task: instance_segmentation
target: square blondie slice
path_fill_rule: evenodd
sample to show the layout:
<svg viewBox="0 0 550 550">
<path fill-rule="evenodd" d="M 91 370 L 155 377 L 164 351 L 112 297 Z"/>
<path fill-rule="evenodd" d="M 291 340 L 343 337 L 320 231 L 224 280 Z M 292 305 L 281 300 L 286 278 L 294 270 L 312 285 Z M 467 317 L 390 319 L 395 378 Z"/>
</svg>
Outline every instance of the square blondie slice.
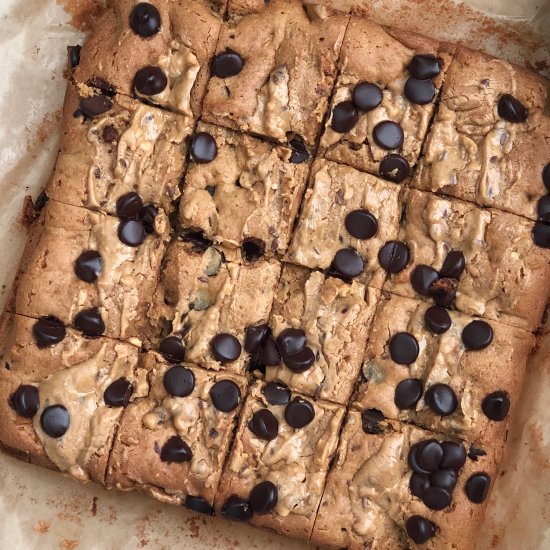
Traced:
<svg viewBox="0 0 550 550">
<path fill-rule="evenodd" d="M 267 4 L 261 12 L 230 20 L 222 27 L 202 115 L 205 121 L 268 137 L 285 143 L 292 139 L 302 139 L 308 147 L 313 147 L 319 134 L 336 73 L 336 63 L 348 18 L 315 10 L 306 11 L 299 0 L 273 0 Z"/>
<path fill-rule="evenodd" d="M 406 31 L 384 28 L 369 20 L 352 16 L 340 52 L 340 71 L 336 84 L 331 110 L 321 142 L 320 153 L 328 159 L 338 161 L 396 182 L 402 181 L 408 178 L 417 161 L 434 109 L 434 104 L 452 58 L 454 46 Z"/>
<path fill-rule="evenodd" d="M 189 364 L 170 365 L 158 354 L 150 352 L 141 356 L 141 367 L 147 374 L 149 391 L 126 408 L 111 451 L 106 480 L 107 486 L 123 490 L 139 489 L 162 501 L 185 506 L 198 512 L 211 513 L 220 478 L 241 404 L 241 398 L 245 395 L 247 382 L 245 378 L 231 373 L 208 371 Z"/>
<path fill-rule="evenodd" d="M 289 262 L 315 269 L 329 270 L 330 274 L 347 279 L 354 278 L 358 281 L 380 289 L 386 280 L 386 273 L 378 259 L 379 250 L 389 241 L 393 241 L 397 237 L 402 210 L 402 205 L 399 199 L 400 190 L 399 186 L 360 172 L 350 167 L 318 158 L 313 164 L 310 183 L 287 256 Z M 350 261 L 345 261 L 345 255 L 349 255 Z"/>
<path fill-rule="evenodd" d="M 75 331 L 48 321 L 4 313 L 0 323 L 0 359 L 4 368 L 0 370 L 1 409 L 3 421 L 0 431 L 0 446 L 7 452 L 27 461 L 67 473 L 79 481 L 104 482 L 109 453 L 123 408 L 133 399 L 143 394 L 145 378 L 138 367 L 138 347 L 106 338 L 85 339 Z"/>
<path fill-rule="evenodd" d="M 187 361 L 208 369 L 223 369 L 244 375 L 250 359 L 250 354 L 245 347 L 245 331 L 248 326 L 267 323 L 280 274 L 281 266 L 276 260 L 259 260 L 253 263 L 238 263 L 226 258 L 223 249 L 204 242 L 191 243 L 177 240 L 170 245 L 165 260 L 157 295 L 150 312 L 151 317 L 165 338 L 158 345 L 159 351 L 171 362 Z"/>
<path fill-rule="evenodd" d="M 528 70 L 463 47 L 458 47 L 444 86 L 440 106 L 426 143 L 423 158 L 413 181 L 413 186 L 423 190 L 435 191 L 471 201 L 483 206 L 490 206 L 533 219 L 537 219 L 537 202 L 547 192 L 542 179 L 543 168 L 550 161 L 550 118 L 542 113 L 550 87 L 547 80 Z"/>
<path fill-rule="evenodd" d="M 221 19 L 218 13 L 220 2 L 205 0 L 156 0 L 146 3 L 135 0 L 112 0 L 97 23 L 93 32 L 82 48 L 79 62 L 74 68 L 72 76 L 82 95 L 92 92 L 102 97 L 116 92 L 130 96 L 135 95 L 146 101 L 185 115 L 194 121 L 198 118 L 210 73 L 210 67 L 221 25 Z"/>
<path fill-rule="evenodd" d="M 515 407 L 521 387 L 527 358 L 535 342 L 532 333 L 491 320 L 485 321 L 423 302 L 389 294 L 381 300 L 373 320 L 363 368 L 363 379 L 352 402 L 359 409 L 378 409 L 385 417 L 410 422 L 472 442 L 487 444 L 504 441 L 510 412 Z"/>
<path fill-rule="evenodd" d="M 489 492 L 498 472 L 498 465 L 502 455 L 502 445 L 496 444 L 480 455 L 478 449 L 465 447 L 459 441 L 406 424 L 386 420 L 376 411 L 359 412 L 350 411 L 346 419 L 335 461 L 329 475 L 311 539 L 314 544 L 360 550 L 367 548 L 374 550 L 395 550 L 424 548 L 432 550 L 473 549 L 479 526 L 482 520 Z"/>
<path fill-rule="evenodd" d="M 307 395 L 343 404 L 347 404 L 359 375 L 371 323 L 380 295 L 380 291 L 356 282 L 348 284 L 336 278 L 325 278 L 322 273 L 286 264 L 283 269 L 281 278 L 273 305 L 269 326 L 265 328 L 264 337 L 254 345 L 251 369 L 265 370 L 265 379 L 271 381 L 281 381 L 294 390 Z M 249 343 L 261 327 L 250 327 L 247 332 Z"/>
<path fill-rule="evenodd" d="M 241 521 L 249 521 L 254 525 L 270 528 L 285 535 L 306 540 L 310 536 L 324 487 L 329 465 L 337 447 L 340 426 L 345 412 L 343 407 L 325 402 L 310 400 L 292 392 L 282 384 L 257 382 L 252 387 L 244 404 L 230 457 L 224 469 L 215 502 L 215 511 L 226 518 Z"/>
<path fill-rule="evenodd" d="M 12 312 L 33 317 L 53 316 L 66 325 L 73 325 L 90 338 L 103 335 L 139 343 L 147 338 L 151 329 L 147 316 L 150 302 L 156 288 L 168 236 L 168 220 L 161 209 L 149 223 L 131 220 L 121 220 L 109 215 L 49 200 L 31 231 L 14 287 L 14 298 L 8 306 Z"/>
<path fill-rule="evenodd" d="M 406 244 L 410 252 L 410 263 L 400 272 L 389 276 L 384 288 L 399 295 L 432 300 L 447 307 L 453 307 L 470 315 L 477 315 L 532 330 L 539 325 L 550 290 L 550 252 L 534 244 L 531 221 L 506 212 L 480 208 L 471 203 L 412 190 L 406 200 L 405 218 L 398 238 Z"/>
<path fill-rule="evenodd" d="M 186 139 L 193 131 L 193 122 L 186 117 L 158 109 L 121 95 L 117 95 L 106 102 L 101 113 L 90 111 L 88 107 L 90 98 L 80 97 L 74 85 L 69 84 L 64 106 L 64 126 L 59 155 L 53 175 L 46 189 L 47 196 L 61 202 L 114 214 L 129 201 L 128 194 L 139 194 L 133 200 L 163 208 L 167 212 L 174 210 L 174 202 L 180 195 L 180 184 L 185 168 L 187 149 Z"/>
<path fill-rule="evenodd" d="M 183 194 L 180 204 L 179 221 L 183 228 L 202 231 L 206 238 L 234 247 L 242 247 L 244 257 L 263 254 L 285 254 L 306 183 L 309 167 L 306 154 L 286 147 L 279 146 L 210 124 L 199 123 L 197 135 L 208 134 L 216 142 L 217 156 L 210 162 L 193 162 L 186 175 Z"/>
</svg>

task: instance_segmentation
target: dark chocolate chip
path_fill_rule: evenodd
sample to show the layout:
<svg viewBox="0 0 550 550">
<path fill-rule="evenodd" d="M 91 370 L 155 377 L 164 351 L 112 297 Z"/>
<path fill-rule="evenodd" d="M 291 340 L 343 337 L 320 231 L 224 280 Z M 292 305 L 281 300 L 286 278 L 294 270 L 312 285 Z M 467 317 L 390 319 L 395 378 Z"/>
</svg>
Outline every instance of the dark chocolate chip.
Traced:
<svg viewBox="0 0 550 550">
<path fill-rule="evenodd" d="M 134 81 L 134 87 L 139 94 L 146 96 L 153 96 L 162 93 L 166 88 L 168 84 L 168 77 L 160 67 L 150 65 L 141 69 L 136 73 Z"/>
<path fill-rule="evenodd" d="M 455 250 L 448 253 L 439 272 L 440 278 L 450 278 L 459 279 L 465 268 L 465 258 L 462 252 L 458 250 Z"/>
<path fill-rule="evenodd" d="M 424 543 L 435 535 L 436 526 L 433 522 L 419 515 L 414 515 L 406 520 L 406 529 L 408 536 L 412 539 L 415 544 L 422 544 Z"/>
<path fill-rule="evenodd" d="M 457 279 L 440 278 L 431 285 L 429 290 L 429 294 L 434 300 L 437 305 L 444 308 L 450 308 L 454 303 L 456 296 L 458 283 Z"/>
<path fill-rule="evenodd" d="M 407 265 L 410 259 L 410 252 L 408 246 L 404 243 L 400 241 L 389 241 L 381 248 L 378 254 L 378 260 L 381 266 L 389 273 L 396 274 L 402 271 Z"/>
<path fill-rule="evenodd" d="M 145 230 L 142 222 L 134 220 L 124 220 L 119 223 L 118 230 L 118 236 L 120 241 L 128 246 L 136 247 L 142 244 L 146 236 Z"/>
<path fill-rule="evenodd" d="M 155 234 L 155 220 L 158 213 L 158 209 L 152 204 L 147 204 L 141 208 L 138 214 L 138 218 L 142 223 L 147 234 Z"/>
<path fill-rule="evenodd" d="M 181 463 L 191 461 L 193 456 L 192 450 L 186 442 L 178 436 L 173 436 L 168 439 L 161 449 L 160 456 L 161 461 L 166 462 Z"/>
<path fill-rule="evenodd" d="M 166 360 L 170 363 L 178 363 L 183 361 L 185 357 L 185 348 L 182 340 L 179 336 L 172 335 L 162 340 L 159 346 L 159 351 Z"/>
<path fill-rule="evenodd" d="M 57 318 L 53 316 L 46 316 L 37 320 L 33 326 L 33 335 L 38 348 L 45 348 L 56 344 L 60 342 L 65 338 L 66 332 L 64 324 Z"/>
<path fill-rule="evenodd" d="M 221 514 L 225 517 L 232 520 L 244 522 L 249 521 L 252 517 L 253 513 L 248 502 L 242 498 L 232 494 L 224 503 L 221 509 Z"/>
<path fill-rule="evenodd" d="M 440 467 L 444 469 L 452 469 L 458 471 L 465 464 L 466 458 L 466 452 L 463 445 L 449 441 L 445 441 L 441 444 L 443 451 L 443 458 L 441 462 Z"/>
<path fill-rule="evenodd" d="M 364 272 L 365 264 L 364 260 L 357 251 L 351 248 L 340 249 L 336 254 L 328 271 L 328 275 L 339 277 L 349 281 Z"/>
<path fill-rule="evenodd" d="M 404 93 L 405 97 L 413 104 L 424 105 L 432 102 L 436 94 L 436 89 L 432 79 L 418 79 L 411 77 L 405 82 Z"/>
<path fill-rule="evenodd" d="M 410 279 L 413 289 L 420 294 L 424 296 L 430 296 L 430 286 L 438 280 L 439 276 L 437 271 L 429 266 L 420 264 L 415 267 L 411 273 Z"/>
<path fill-rule="evenodd" d="M 360 82 L 355 87 L 352 95 L 352 99 L 355 106 L 362 111 L 367 112 L 376 108 L 381 102 L 383 98 L 382 90 L 376 84 L 368 82 Z"/>
<path fill-rule="evenodd" d="M 44 409 L 41 415 L 40 422 L 42 430 L 49 436 L 53 438 L 58 438 L 63 436 L 69 428 L 70 424 L 70 415 L 66 408 L 62 405 L 52 405 Z"/>
<path fill-rule="evenodd" d="M 104 94 L 110 97 L 114 97 L 116 95 L 116 91 L 115 87 L 104 79 L 100 77 L 95 76 L 86 82 L 87 86 L 98 89 Z"/>
<path fill-rule="evenodd" d="M 457 404 L 457 398 L 453 390 L 447 384 L 437 383 L 430 386 L 425 393 L 424 399 L 432 411 L 442 416 L 447 416 L 451 414 L 456 410 Z"/>
<path fill-rule="evenodd" d="M 118 140 L 119 138 L 119 134 L 116 128 L 112 125 L 108 125 L 103 128 L 102 134 L 102 138 L 105 143 L 112 143 Z"/>
<path fill-rule="evenodd" d="M 306 146 L 302 140 L 298 139 L 293 139 L 289 141 L 289 145 L 292 150 L 290 158 L 290 162 L 297 164 L 300 164 L 307 161 L 309 157 L 309 153 Z"/>
<path fill-rule="evenodd" d="M 312 366 L 315 361 L 315 355 L 311 348 L 306 347 L 291 355 L 284 355 L 283 360 L 286 366 L 292 371 L 296 373 L 302 373 L 308 370 Z"/>
<path fill-rule="evenodd" d="M 403 410 L 408 409 L 414 409 L 421 396 L 422 396 L 423 388 L 421 381 L 417 379 L 406 379 L 399 382 L 395 389 L 394 400 L 395 404 L 398 408 Z"/>
<path fill-rule="evenodd" d="M 240 54 L 230 49 L 226 49 L 225 51 L 215 56 L 212 63 L 212 72 L 214 76 L 221 78 L 229 78 L 238 75 L 242 70 L 244 66 L 244 61 Z"/>
<path fill-rule="evenodd" d="M 338 133 L 346 133 L 352 130 L 358 122 L 359 114 L 352 101 L 343 101 L 334 107 L 332 115 L 331 128 Z"/>
<path fill-rule="evenodd" d="M 441 445 L 438 441 L 433 439 L 429 440 L 426 440 L 415 445 L 411 449 L 409 453 L 409 463 L 414 471 L 421 473 L 431 473 L 439 468 L 443 457 L 443 449 Z M 414 455 L 417 467 L 415 468 L 411 462 L 411 456 Z"/>
<path fill-rule="evenodd" d="M 10 398 L 10 402 L 15 411 L 21 416 L 25 418 L 31 418 L 35 415 L 39 408 L 40 403 L 39 398 L 39 393 L 36 387 L 29 385 L 20 385 Z"/>
<path fill-rule="evenodd" d="M 241 246 L 241 253 L 244 260 L 248 262 L 254 262 L 261 258 L 264 254 L 265 250 L 265 243 L 261 239 L 253 238 L 246 238 L 243 242 Z"/>
<path fill-rule="evenodd" d="M 159 32 L 161 28 L 161 17 L 157 8 L 152 4 L 144 2 L 141 2 L 134 7 L 130 15 L 130 27 L 135 33 L 144 38 L 153 36 Z"/>
<path fill-rule="evenodd" d="M 415 362 L 419 353 L 419 346 L 417 340 L 412 334 L 405 332 L 400 332 L 393 335 L 389 343 L 389 350 L 392 360 L 397 363 L 403 365 L 408 365 Z"/>
<path fill-rule="evenodd" d="M 80 58 L 81 48 L 80 44 L 75 46 L 67 46 L 69 68 L 73 69 L 77 67 L 80 63 Z"/>
<path fill-rule="evenodd" d="M 409 487 L 411 494 L 419 498 L 422 498 L 424 494 L 430 487 L 430 476 L 425 474 L 420 474 L 414 471 L 409 481 Z"/>
<path fill-rule="evenodd" d="M 112 407 L 125 407 L 129 404 L 131 396 L 134 390 L 134 386 L 130 381 L 123 377 L 121 377 L 110 384 L 104 392 L 104 401 L 107 406 Z"/>
<path fill-rule="evenodd" d="M 270 333 L 269 325 L 265 324 L 260 325 L 246 327 L 244 347 L 245 351 L 252 354 L 258 352 L 262 344 Z"/>
<path fill-rule="evenodd" d="M 261 347 L 257 356 L 258 362 L 264 365 L 269 366 L 275 366 L 281 364 L 281 357 L 278 350 L 274 340 L 270 335 L 263 343 Z"/>
<path fill-rule="evenodd" d="M 170 395 L 178 397 L 185 397 L 191 394 L 195 387 L 195 375 L 191 370 L 182 366 L 173 366 L 165 372 L 163 379 L 163 383 L 166 390 Z"/>
<path fill-rule="evenodd" d="M 533 240 L 536 245 L 542 248 L 550 248 L 550 223 L 539 221 L 535 223 L 533 230 Z"/>
<path fill-rule="evenodd" d="M 379 172 L 383 178 L 393 182 L 399 183 L 406 179 L 410 174 L 410 165 L 406 158 L 396 153 L 390 153 L 384 157 L 380 163 Z"/>
<path fill-rule="evenodd" d="M 143 205 L 141 197 L 135 192 L 130 192 L 118 198 L 116 205 L 116 213 L 119 218 L 124 219 L 133 219 L 137 217 Z"/>
<path fill-rule="evenodd" d="M 113 105 L 112 100 L 107 96 L 103 94 L 80 99 L 79 109 L 84 115 L 90 118 L 95 118 L 107 112 L 112 109 Z"/>
<path fill-rule="evenodd" d="M 477 504 L 481 504 L 487 498 L 490 486 L 490 476 L 483 472 L 472 474 L 472 476 L 468 479 L 465 488 L 466 493 L 469 500 Z"/>
<path fill-rule="evenodd" d="M 546 222 L 550 222 L 550 194 L 539 199 L 537 206 L 537 215 L 540 220 Z"/>
<path fill-rule="evenodd" d="M 490 419 L 494 421 L 503 421 L 507 416 L 510 409 L 510 400 L 504 391 L 496 391 L 486 396 L 483 401 L 482 405 L 482 409 L 485 415 Z"/>
<path fill-rule="evenodd" d="M 92 337 L 100 337 L 105 331 L 105 326 L 100 312 L 98 308 L 91 308 L 80 311 L 75 317 L 73 323 L 75 328 L 81 331 L 85 336 Z"/>
<path fill-rule="evenodd" d="M 279 423 L 274 414 L 269 409 L 260 409 L 254 413 L 248 423 L 248 427 L 251 432 L 259 438 L 268 441 L 275 439 L 278 435 Z"/>
<path fill-rule="evenodd" d="M 432 486 L 452 491 L 456 485 L 457 479 L 457 474 L 455 469 L 446 468 L 448 469 L 440 468 L 430 474 L 430 482 Z"/>
<path fill-rule="evenodd" d="M 233 335 L 226 333 L 221 333 L 212 338 L 210 344 L 210 348 L 215 358 L 222 363 L 228 363 L 237 360 L 241 353 L 241 345 L 238 339 Z"/>
<path fill-rule="evenodd" d="M 414 472 L 425 475 L 428 475 L 437 468 L 437 467 L 432 470 L 428 470 L 421 467 L 418 462 L 419 458 L 419 454 L 423 446 L 424 446 L 430 441 L 424 441 L 416 444 L 410 447 L 408 455 L 408 463 L 410 467 Z"/>
<path fill-rule="evenodd" d="M 264 396 L 269 403 L 273 405 L 285 405 L 289 403 L 291 395 L 290 391 L 286 385 L 280 382 L 269 382 L 263 387 L 262 392 Z"/>
<path fill-rule="evenodd" d="M 373 138 L 377 145 L 382 148 L 388 150 L 392 150 L 400 148 L 402 146 L 404 139 L 404 134 L 402 129 L 399 124 L 395 123 L 396 122 L 386 120 L 379 123 L 373 128 Z"/>
<path fill-rule="evenodd" d="M 542 173 L 542 180 L 546 188 L 550 191 L 550 162 L 544 166 Z"/>
<path fill-rule="evenodd" d="M 378 231 L 378 223 L 376 217 L 367 210 L 360 209 L 362 210 L 355 210 L 347 214 L 345 221 L 345 227 L 349 234 L 358 239 L 365 240 L 374 237 Z"/>
<path fill-rule="evenodd" d="M 312 404 L 308 401 L 300 397 L 295 397 L 291 402 L 287 404 L 284 415 L 286 422 L 292 427 L 296 429 L 301 429 L 310 423 L 315 418 L 315 410 Z"/>
<path fill-rule="evenodd" d="M 435 78 L 441 72 L 441 63 L 434 55 L 415 55 L 412 59 L 408 67 L 408 71 L 414 78 L 421 79 L 428 79 Z"/>
<path fill-rule="evenodd" d="M 462 342 L 468 350 L 481 350 L 487 347 L 491 344 L 493 337 L 493 331 L 491 327 L 487 322 L 480 320 L 474 320 L 465 327 L 462 332 Z"/>
<path fill-rule="evenodd" d="M 203 164 L 211 162 L 217 157 L 218 151 L 216 142 L 213 136 L 205 132 L 199 132 L 193 136 L 191 141 L 190 152 L 194 161 L 200 164 Z"/>
<path fill-rule="evenodd" d="M 34 209 L 38 212 L 39 212 L 45 207 L 48 202 L 49 198 L 46 192 L 45 191 L 41 191 L 34 202 Z"/>
<path fill-rule="evenodd" d="M 447 310 L 442 307 L 435 305 L 437 306 L 432 306 L 427 309 L 424 315 L 424 322 L 426 327 L 435 334 L 442 334 L 450 329 L 452 322 L 451 318 Z"/>
<path fill-rule="evenodd" d="M 445 508 L 451 504 L 452 498 L 451 494 L 448 490 L 437 487 L 432 486 L 425 492 L 422 499 L 425 505 L 429 508 L 433 510 L 441 510 Z"/>
<path fill-rule="evenodd" d="M 382 412 L 377 409 L 368 409 L 361 412 L 361 416 L 362 422 L 362 428 L 365 433 L 374 435 L 379 434 L 383 431 L 379 424 L 384 420 L 384 416 Z"/>
<path fill-rule="evenodd" d="M 524 123 L 527 119 L 528 111 L 522 103 L 510 94 L 504 94 L 499 98 L 498 105 L 498 115 L 505 120 L 512 123 Z"/>
<path fill-rule="evenodd" d="M 472 445 L 468 451 L 468 458 L 469 458 L 474 461 L 477 461 L 480 456 L 486 456 L 487 452 L 482 449 L 477 448 L 473 446 Z"/>
<path fill-rule="evenodd" d="M 276 342 L 280 352 L 283 356 L 288 355 L 292 355 L 305 348 L 306 344 L 306 335 L 304 331 L 300 329 L 290 328 L 285 328 L 281 332 L 277 337 Z"/>
<path fill-rule="evenodd" d="M 197 252 L 203 252 L 207 250 L 212 245 L 212 241 L 206 238 L 202 230 L 186 230 L 180 234 L 182 240 L 189 243 L 193 246 L 193 250 Z"/>
<path fill-rule="evenodd" d="M 94 250 L 87 250 L 80 254 L 80 255 L 75 262 L 74 267 L 75 274 L 78 278 L 88 283 L 92 283 L 96 282 L 102 270 L 102 257 L 100 253 Z"/>
<path fill-rule="evenodd" d="M 209 394 L 213 404 L 220 411 L 228 413 L 236 409 L 240 402 L 241 394 L 239 387 L 233 381 L 227 380 L 222 380 L 215 383 L 211 388 Z"/>
<path fill-rule="evenodd" d="M 184 505 L 187 509 L 203 514 L 208 515 L 213 515 L 214 511 L 212 506 L 202 497 L 198 496 L 187 495 L 185 500 Z"/>
<path fill-rule="evenodd" d="M 277 504 L 278 500 L 278 491 L 276 486 L 270 481 L 264 481 L 256 485 L 255 485 L 250 494 L 249 499 L 250 507 L 254 514 L 262 515 L 271 512 Z"/>
</svg>

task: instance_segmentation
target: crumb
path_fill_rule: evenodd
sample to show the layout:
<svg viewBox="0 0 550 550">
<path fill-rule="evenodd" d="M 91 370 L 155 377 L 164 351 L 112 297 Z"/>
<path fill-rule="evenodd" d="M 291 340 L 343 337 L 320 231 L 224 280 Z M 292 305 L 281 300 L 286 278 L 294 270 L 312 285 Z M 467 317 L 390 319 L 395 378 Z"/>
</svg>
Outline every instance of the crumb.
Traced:
<svg viewBox="0 0 550 550">
<path fill-rule="evenodd" d="M 34 527 L 34 530 L 39 533 L 42 534 L 49 532 L 50 526 L 51 528 L 51 524 L 49 521 L 43 520 L 39 520 Z"/>
</svg>

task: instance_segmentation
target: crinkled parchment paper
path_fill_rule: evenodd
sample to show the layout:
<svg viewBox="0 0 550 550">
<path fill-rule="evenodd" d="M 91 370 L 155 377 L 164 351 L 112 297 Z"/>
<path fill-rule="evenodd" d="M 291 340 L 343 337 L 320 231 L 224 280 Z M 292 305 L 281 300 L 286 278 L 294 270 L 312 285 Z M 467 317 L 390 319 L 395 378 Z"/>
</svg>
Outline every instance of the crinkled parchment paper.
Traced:
<svg viewBox="0 0 550 550">
<path fill-rule="evenodd" d="M 309 546 L 243 525 L 230 524 L 218 519 L 199 517 L 183 509 L 163 505 L 143 495 L 109 492 L 93 485 L 81 486 L 62 476 L 0 455 L 0 548 L 48 549 L 155 550 L 178 548 L 195 549 L 299 550 Z M 1 260 L 0 264 L 1 306 L 9 290 L 26 236 L 19 221 L 24 195 L 36 197 L 50 175 L 58 142 L 61 109 L 65 88 L 63 77 L 67 45 L 81 42 L 94 0 L 0 0 L 0 212 Z M 550 392 L 550 339 L 548 335 L 536 359 L 531 362 L 522 400 L 510 436 L 509 452 L 493 494 L 487 518 L 479 540 L 479 550 L 539 550 L 550 547 L 550 408 L 546 405 Z M 530 0 L 471 0 L 466 4 L 451 0 L 319 0 L 319 3 L 365 5 L 363 11 L 380 22 L 423 32 L 442 39 L 461 40 L 466 44 L 550 74 L 550 1 Z"/>
</svg>

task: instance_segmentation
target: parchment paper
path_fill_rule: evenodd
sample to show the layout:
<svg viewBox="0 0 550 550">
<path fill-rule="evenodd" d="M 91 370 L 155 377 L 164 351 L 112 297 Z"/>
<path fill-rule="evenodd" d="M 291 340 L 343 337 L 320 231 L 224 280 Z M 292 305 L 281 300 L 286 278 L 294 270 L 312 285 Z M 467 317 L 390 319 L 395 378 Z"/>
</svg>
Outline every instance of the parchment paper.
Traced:
<svg viewBox="0 0 550 550">
<path fill-rule="evenodd" d="M 87 549 L 124 550 L 211 549 L 290 550 L 307 549 L 307 545 L 242 525 L 229 524 L 221 519 L 200 517 L 180 508 L 166 506 L 138 493 L 124 494 L 109 492 L 93 485 L 81 486 L 61 475 L 32 466 L 0 454 L 0 548 L 83 550 Z M 66 60 L 66 45 L 81 42 L 94 0 L 0 0 L 0 217 L 0 266 L 0 307 L 9 289 L 27 236 L 19 221 L 24 195 L 36 197 L 50 175 L 58 142 L 61 107 L 65 90 L 63 76 Z M 509 452 L 492 496 L 488 514 L 479 539 L 479 550 L 539 550 L 550 548 L 550 408 L 547 403 L 550 392 L 550 340 L 547 336 L 536 359 L 531 362 L 522 400 L 510 434 Z M 466 4 L 451 0 L 364 0 L 364 12 L 380 22 L 422 32 L 440 38 L 458 41 L 521 64 L 538 68 L 546 77 L 550 75 L 550 1 L 524 0 L 471 0 Z M 326 0 L 341 5 L 358 4 L 361 0 Z"/>
</svg>

